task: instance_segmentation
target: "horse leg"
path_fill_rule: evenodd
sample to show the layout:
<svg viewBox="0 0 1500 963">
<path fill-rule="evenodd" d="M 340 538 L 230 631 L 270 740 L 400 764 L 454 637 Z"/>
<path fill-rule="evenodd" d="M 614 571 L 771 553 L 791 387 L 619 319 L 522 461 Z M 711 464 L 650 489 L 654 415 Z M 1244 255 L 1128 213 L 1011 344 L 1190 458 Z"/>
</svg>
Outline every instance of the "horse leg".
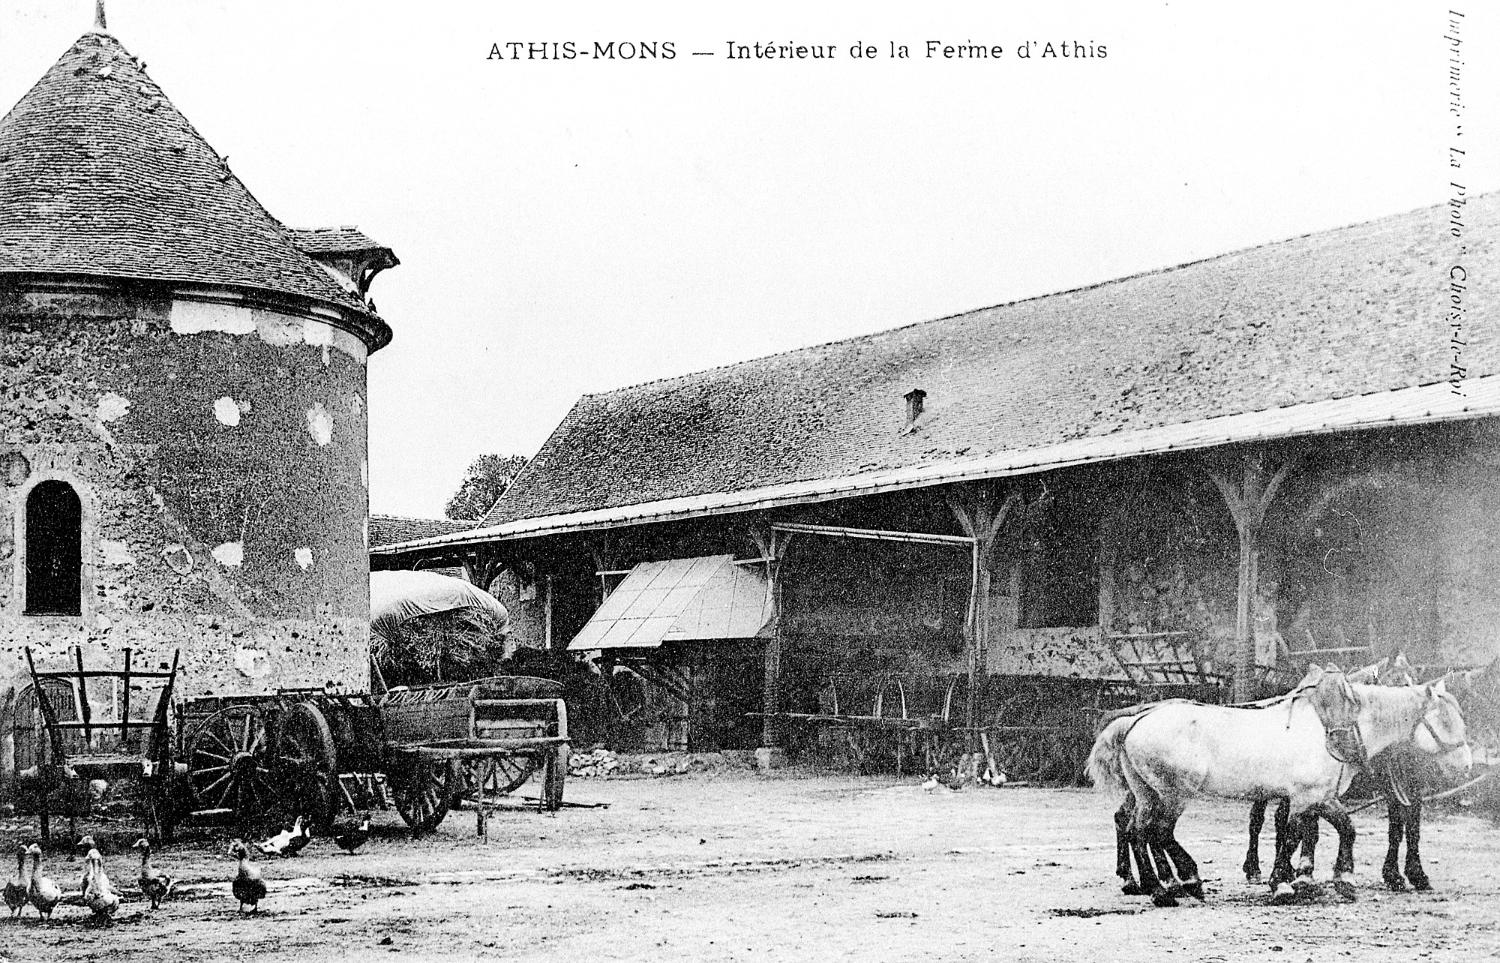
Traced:
<svg viewBox="0 0 1500 963">
<path fill-rule="evenodd" d="M 1301 856 L 1297 865 L 1295 878 L 1291 881 L 1294 888 L 1300 890 L 1313 885 L 1316 850 L 1319 841 L 1320 831 L 1316 814 L 1310 814 L 1305 819 L 1300 837 Z"/>
<path fill-rule="evenodd" d="M 1262 874 L 1258 856 L 1259 837 L 1263 827 L 1268 800 L 1258 800 L 1252 804 L 1248 830 L 1248 843 L 1246 855 L 1242 868 L 1247 882 L 1257 884 L 1262 883 Z"/>
<path fill-rule="evenodd" d="M 1382 868 L 1382 877 L 1388 889 L 1395 891 L 1403 891 L 1406 887 L 1406 882 L 1399 869 L 1399 855 L 1408 816 L 1407 807 L 1400 803 L 1393 794 L 1388 799 L 1388 849 Z"/>
<path fill-rule="evenodd" d="M 1305 831 L 1306 813 L 1299 813 L 1294 817 L 1290 815 L 1289 802 L 1285 811 L 1278 805 L 1276 820 L 1278 826 L 1276 856 L 1270 881 L 1274 903 L 1289 902 L 1296 895 L 1291 883 L 1294 875 L 1291 860 Z"/>
<path fill-rule="evenodd" d="M 1424 892 L 1433 889 L 1430 881 L 1421 864 L 1420 847 L 1420 840 L 1422 804 L 1418 787 L 1410 790 L 1411 802 L 1406 815 L 1406 843 L 1407 847 L 1405 865 L 1406 876 L 1415 890 Z"/>
<path fill-rule="evenodd" d="M 1167 825 L 1165 848 L 1167 853 L 1177 868 L 1180 892 L 1201 901 L 1206 898 L 1196 862 L 1175 837 L 1175 828 L 1180 814 L 1171 818 Z"/>
<path fill-rule="evenodd" d="M 1176 819 L 1157 810 L 1146 829 L 1147 849 L 1153 856 L 1158 877 L 1157 886 L 1151 890 L 1154 904 L 1161 907 L 1171 907 L 1179 905 L 1176 897 L 1184 890 L 1182 884 L 1177 878 L 1167 854 L 1172 841 L 1172 825 Z"/>
<path fill-rule="evenodd" d="M 1353 877 L 1354 863 L 1354 845 L 1356 832 L 1351 819 L 1341 804 L 1334 800 L 1319 807 L 1327 820 L 1339 833 L 1339 847 L 1334 869 L 1334 888 L 1342 899 L 1352 902 L 1358 897 Z"/>
<path fill-rule="evenodd" d="M 1155 905 L 1163 907 L 1177 906 L 1177 901 L 1162 883 L 1153 864 L 1153 845 L 1160 849 L 1158 825 L 1166 809 L 1158 790 L 1124 757 L 1122 771 L 1135 801 L 1135 808 L 1130 829 L 1131 848 L 1135 856 L 1142 891 L 1150 894 Z"/>
<path fill-rule="evenodd" d="M 1159 812 L 1157 820 L 1153 824 L 1148 842 L 1148 849 L 1152 855 L 1157 876 L 1161 884 L 1169 894 L 1175 897 L 1182 892 L 1183 884 L 1179 878 L 1180 866 L 1174 866 L 1175 860 L 1169 857 L 1172 829 L 1176 819 L 1169 814 Z"/>
<path fill-rule="evenodd" d="M 1117 875 L 1122 881 L 1122 892 L 1126 895 L 1141 895 L 1145 892 L 1135 877 L 1132 859 L 1130 836 L 1134 809 L 1132 796 L 1127 794 L 1114 816 L 1116 831 L 1117 855 Z"/>
</svg>

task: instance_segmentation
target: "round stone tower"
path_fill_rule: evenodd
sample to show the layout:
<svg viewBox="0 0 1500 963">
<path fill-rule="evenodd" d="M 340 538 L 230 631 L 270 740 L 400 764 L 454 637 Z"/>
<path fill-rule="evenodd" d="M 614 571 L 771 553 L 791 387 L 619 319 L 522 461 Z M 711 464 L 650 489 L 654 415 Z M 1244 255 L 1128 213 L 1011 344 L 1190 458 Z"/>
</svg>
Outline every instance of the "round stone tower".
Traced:
<svg viewBox="0 0 1500 963">
<path fill-rule="evenodd" d="M 181 655 L 180 694 L 248 693 L 303 686 L 368 687 L 366 358 L 391 338 L 366 296 L 373 275 L 397 263 L 392 253 L 352 228 L 296 231 L 269 214 L 115 38 L 101 28 L 83 35 L 0 122 L 0 673 L 24 674 L 23 648 L 51 661 L 78 644 L 87 662 L 117 668 L 127 646 L 141 668 Z"/>
</svg>

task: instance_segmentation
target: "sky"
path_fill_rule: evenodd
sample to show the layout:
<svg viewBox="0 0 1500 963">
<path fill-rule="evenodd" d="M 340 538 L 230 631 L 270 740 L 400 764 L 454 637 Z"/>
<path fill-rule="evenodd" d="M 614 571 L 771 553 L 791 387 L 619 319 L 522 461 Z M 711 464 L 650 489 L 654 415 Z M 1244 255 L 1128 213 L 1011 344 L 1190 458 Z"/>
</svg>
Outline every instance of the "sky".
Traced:
<svg viewBox="0 0 1500 963">
<path fill-rule="evenodd" d="M 1473 193 L 1500 188 L 1500 9 L 1460 4 L 1462 117 L 1449 113 L 1449 7 L 1456 1 L 1320 2 L 815 2 L 702 3 L 325 0 L 106 0 L 110 28 L 272 213 L 294 227 L 353 224 L 394 249 L 403 264 L 377 278 L 370 292 L 396 339 L 369 361 L 371 510 L 438 518 L 469 462 L 482 453 L 533 455 L 579 396 L 1062 290 L 1446 201 L 1455 178 Z M 0 0 L 0 110 L 8 109 L 93 20 L 93 0 Z M 614 41 L 617 59 L 491 58 L 527 44 L 571 44 L 581 52 Z M 730 59 L 730 44 L 832 46 L 833 59 Z M 943 58 L 941 46 L 1000 46 L 998 59 Z M 656 59 L 619 59 L 624 43 L 656 43 Z M 1094 52 L 1094 57 L 1041 57 L 1047 42 Z M 1461 170 L 1448 167 L 1452 146 L 1465 149 Z M 852 58 L 854 44 L 879 56 Z"/>
</svg>

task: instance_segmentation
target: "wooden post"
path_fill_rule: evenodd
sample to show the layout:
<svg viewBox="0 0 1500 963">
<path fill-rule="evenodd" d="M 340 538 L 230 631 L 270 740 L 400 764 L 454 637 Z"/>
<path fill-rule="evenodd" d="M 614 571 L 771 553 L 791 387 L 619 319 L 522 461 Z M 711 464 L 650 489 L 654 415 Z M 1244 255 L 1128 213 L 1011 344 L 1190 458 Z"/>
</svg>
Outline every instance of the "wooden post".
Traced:
<svg viewBox="0 0 1500 963">
<path fill-rule="evenodd" d="M 767 526 L 749 530 L 746 534 L 754 545 L 759 557 L 767 559 L 767 590 L 770 596 L 772 633 L 765 643 L 764 655 L 762 715 L 762 746 L 775 749 L 784 749 L 784 729 L 779 714 L 784 708 L 782 685 L 783 629 L 780 561 L 792 536 L 787 533 L 779 537 Z"/>
<path fill-rule="evenodd" d="M 971 561 L 971 598 L 968 620 L 965 627 L 966 661 L 969 678 L 965 709 L 965 726 L 968 731 L 969 752 L 975 751 L 981 706 L 982 679 L 986 671 L 990 615 L 990 589 L 997 536 L 1013 507 L 1020 502 L 1019 493 L 1012 492 L 1001 501 L 997 486 L 982 484 L 961 484 L 947 495 L 948 506 L 965 534 L 975 540 Z"/>
<path fill-rule="evenodd" d="M 544 605 L 544 641 L 545 649 L 550 652 L 553 648 L 553 577 L 550 573 L 543 577 Z"/>
<path fill-rule="evenodd" d="M 1235 524 L 1238 535 L 1239 550 L 1233 690 L 1236 701 L 1248 701 L 1254 697 L 1253 689 L 1255 646 L 1255 599 L 1258 588 L 1259 538 L 1266 512 L 1293 465 L 1291 460 L 1285 460 L 1273 470 L 1268 470 L 1264 453 L 1258 451 L 1242 454 L 1238 465 L 1207 469 L 1208 474 L 1222 494 Z"/>
</svg>

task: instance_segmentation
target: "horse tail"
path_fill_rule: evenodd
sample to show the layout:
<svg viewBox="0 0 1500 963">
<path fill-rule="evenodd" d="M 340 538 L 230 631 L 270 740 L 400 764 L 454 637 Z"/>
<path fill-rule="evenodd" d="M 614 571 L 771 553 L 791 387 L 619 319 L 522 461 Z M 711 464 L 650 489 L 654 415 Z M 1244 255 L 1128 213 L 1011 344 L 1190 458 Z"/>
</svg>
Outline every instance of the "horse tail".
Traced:
<svg viewBox="0 0 1500 963">
<path fill-rule="evenodd" d="M 1121 794 L 1129 789 L 1124 777 L 1122 759 L 1125 740 L 1138 717 L 1138 713 L 1118 716 L 1106 724 L 1096 738 L 1086 764 L 1087 773 L 1095 788 Z"/>
</svg>

